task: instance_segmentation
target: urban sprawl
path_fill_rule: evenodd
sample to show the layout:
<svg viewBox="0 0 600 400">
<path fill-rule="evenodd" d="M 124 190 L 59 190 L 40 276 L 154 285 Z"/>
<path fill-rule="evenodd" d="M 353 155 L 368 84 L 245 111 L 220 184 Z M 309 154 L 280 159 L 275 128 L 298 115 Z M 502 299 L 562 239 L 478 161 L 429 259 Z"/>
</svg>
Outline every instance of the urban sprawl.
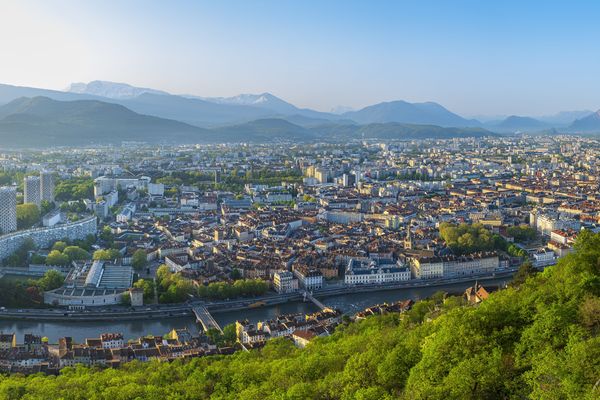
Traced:
<svg viewBox="0 0 600 400">
<path fill-rule="evenodd" d="M 510 276 L 524 265 L 541 270 L 570 252 L 580 230 L 600 231 L 599 169 L 600 143 L 597 139 L 571 136 L 513 136 L 506 137 L 400 141 L 365 140 L 346 143 L 149 146 L 143 143 L 36 151 L 5 152 L 0 155 L 0 277 L 1 318 L 50 315 L 56 319 L 95 315 L 159 313 L 167 309 L 195 314 L 205 331 L 197 337 L 180 328 L 163 335 L 127 340 L 119 333 L 107 333 L 78 345 L 68 336 L 53 344 L 34 334 L 26 334 L 21 345 L 13 332 L 0 333 L 0 370 L 29 372 L 49 371 L 77 364 L 113 366 L 132 360 L 165 360 L 249 350 L 274 337 L 288 337 L 301 348 L 316 337 L 329 335 L 336 325 L 374 313 L 401 312 L 411 308 L 410 300 L 375 306 L 351 317 L 316 300 L 320 294 L 378 290 L 453 282 L 465 282 L 465 301 L 478 302 L 487 298 L 487 290 L 472 282 L 496 276 Z M 244 319 L 222 329 L 215 323 L 208 310 L 251 307 L 308 298 L 321 309 L 317 313 L 285 315 L 255 324 Z"/>
</svg>

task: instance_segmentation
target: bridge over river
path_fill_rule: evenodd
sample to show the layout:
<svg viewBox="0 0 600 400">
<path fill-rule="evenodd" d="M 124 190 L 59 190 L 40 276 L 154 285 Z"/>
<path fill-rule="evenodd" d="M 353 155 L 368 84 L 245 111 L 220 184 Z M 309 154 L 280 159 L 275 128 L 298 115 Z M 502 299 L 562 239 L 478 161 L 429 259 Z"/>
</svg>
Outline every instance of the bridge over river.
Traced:
<svg viewBox="0 0 600 400">
<path fill-rule="evenodd" d="M 205 307 L 201 305 L 199 305 L 192 308 L 192 312 L 193 312 L 195 316 L 197 321 L 203 326 L 204 331 L 208 331 L 210 329 L 215 329 L 222 333 L 223 333 L 222 329 L 213 317 Z"/>
</svg>

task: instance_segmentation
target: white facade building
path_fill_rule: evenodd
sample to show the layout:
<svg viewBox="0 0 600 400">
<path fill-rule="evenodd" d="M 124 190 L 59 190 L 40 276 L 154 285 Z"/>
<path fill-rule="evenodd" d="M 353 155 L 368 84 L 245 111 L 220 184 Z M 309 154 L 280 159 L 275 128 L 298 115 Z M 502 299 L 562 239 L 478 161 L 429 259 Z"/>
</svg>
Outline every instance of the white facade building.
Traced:
<svg viewBox="0 0 600 400">
<path fill-rule="evenodd" d="M 24 178 L 24 203 L 29 203 L 37 205 L 39 207 L 41 204 L 41 184 L 40 177 L 36 176 L 29 176 Z"/>
<path fill-rule="evenodd" d="M 351 259 L 346 270 L 344 281 L 346 285 L 373 284 L 380 284 L 394 282 L 407 281 L 411 279 L 411 272 L 408 268 L 395 264 L 380 264 L 374 261 Z"/>
<path fill-rule="evenodd" d="M 299 283 L 292 273 L 288 271 L 279 271 L 275 273 L 273 279 L 273 283 L 275 290 L 279 293 L 289 293 L 297 291 L 299 287 Z"/>
<path fill-rule="evenodd" d="M 148 183 L 148 194 L 152 196 L 163 196 L 165 188 L 164 184 L 160 183 Z"/>
<path fill-rule="evenodd" d="M 424 257 L 416 257 L 412 259 L 411 270 L 414 279 L 426 279 L 447 278 L 460 277 L 472 275 L 491 274 L 500 267 L 500 263 L 498 255 L 494 253 L 476 253 L 462 256 Z"/>
<path fill-rule="evenodd" d="M 296 269 L 294 273 L 298 279 L 301 287 L 307 290 L 310 290 L 322 288 L 323 284 L 323 277 L 322 273 L 318 270 L 314 270 Z"/>
</svg>

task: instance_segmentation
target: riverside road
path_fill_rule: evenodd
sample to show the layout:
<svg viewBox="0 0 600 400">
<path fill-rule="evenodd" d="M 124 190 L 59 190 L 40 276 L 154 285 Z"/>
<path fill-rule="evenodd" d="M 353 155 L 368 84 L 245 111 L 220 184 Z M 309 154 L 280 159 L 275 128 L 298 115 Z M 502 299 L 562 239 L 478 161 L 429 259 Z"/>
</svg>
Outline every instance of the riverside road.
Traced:
<svg viewBox="0 0 600 400">
<path fill-rule="evenodd" d="M 290 302 L 296 302 L 304 300 L 300 292 L 285 294 L 273 294 L 247 299 L 237 299 L 213 302 L 197 300 L 191 300 L 185 303 L 171 305 L 165 304 L 140 307 L 127 307 L 123 306 L 101 307 L 83 310 L 70 310 L 62 308 L 40 309 L 8 309 L 0 310 L 0 319 L 44 321 L 106 321 L 139 320 L 173 318 L 189 316 L 193 316 L 192 309 L 196 306 L 204 306 L 209 312 L 219 312 L 241 310 L 251 308 L 258 303 L 262 306 L 270 306 Z M 511 269 L 498 272 L 492 275 L 463 277 L 450 279 L 426 280 L 416 280 L 375 285 L 367 285 L 347 286 L 342 283 L 330 284 L 321 289 L 313 291 L 313 296 L 320 299 L 339 295 L 394 290 L 405 288 L 423 288 L 462 283 L 470 283 L 476 280 L 482 281 L 509 278 L 514 274 L 515 270 Z M 326 299 L 322 302 L 327 304 Z"/>
</svg>

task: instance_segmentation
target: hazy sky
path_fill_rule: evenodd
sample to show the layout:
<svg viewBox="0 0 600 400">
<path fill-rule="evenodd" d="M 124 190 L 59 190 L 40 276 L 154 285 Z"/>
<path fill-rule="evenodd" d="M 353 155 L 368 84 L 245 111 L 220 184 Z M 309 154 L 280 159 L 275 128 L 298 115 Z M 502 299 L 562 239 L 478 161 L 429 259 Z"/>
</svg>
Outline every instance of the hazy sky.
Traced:
<svg viewBox="0 0 600 400">
<path fill-rule="evenodd" d="M 107 1 L 0 0 L 0 83 L 62 89 L 72 81 L 108 80 L 202 96 L 229 96 L 241 93 L 270 92 L 300 106 L 326 110 L 338 105 L 358 107 L 386 100 L 437 101 L 453 111 L 467 115 L 484 114 L 544 114 L 567 110 L 600 108 L 600 2 L 546 1 L 335 1 L 280 0 L 276 1 Z"/>
</svg>

